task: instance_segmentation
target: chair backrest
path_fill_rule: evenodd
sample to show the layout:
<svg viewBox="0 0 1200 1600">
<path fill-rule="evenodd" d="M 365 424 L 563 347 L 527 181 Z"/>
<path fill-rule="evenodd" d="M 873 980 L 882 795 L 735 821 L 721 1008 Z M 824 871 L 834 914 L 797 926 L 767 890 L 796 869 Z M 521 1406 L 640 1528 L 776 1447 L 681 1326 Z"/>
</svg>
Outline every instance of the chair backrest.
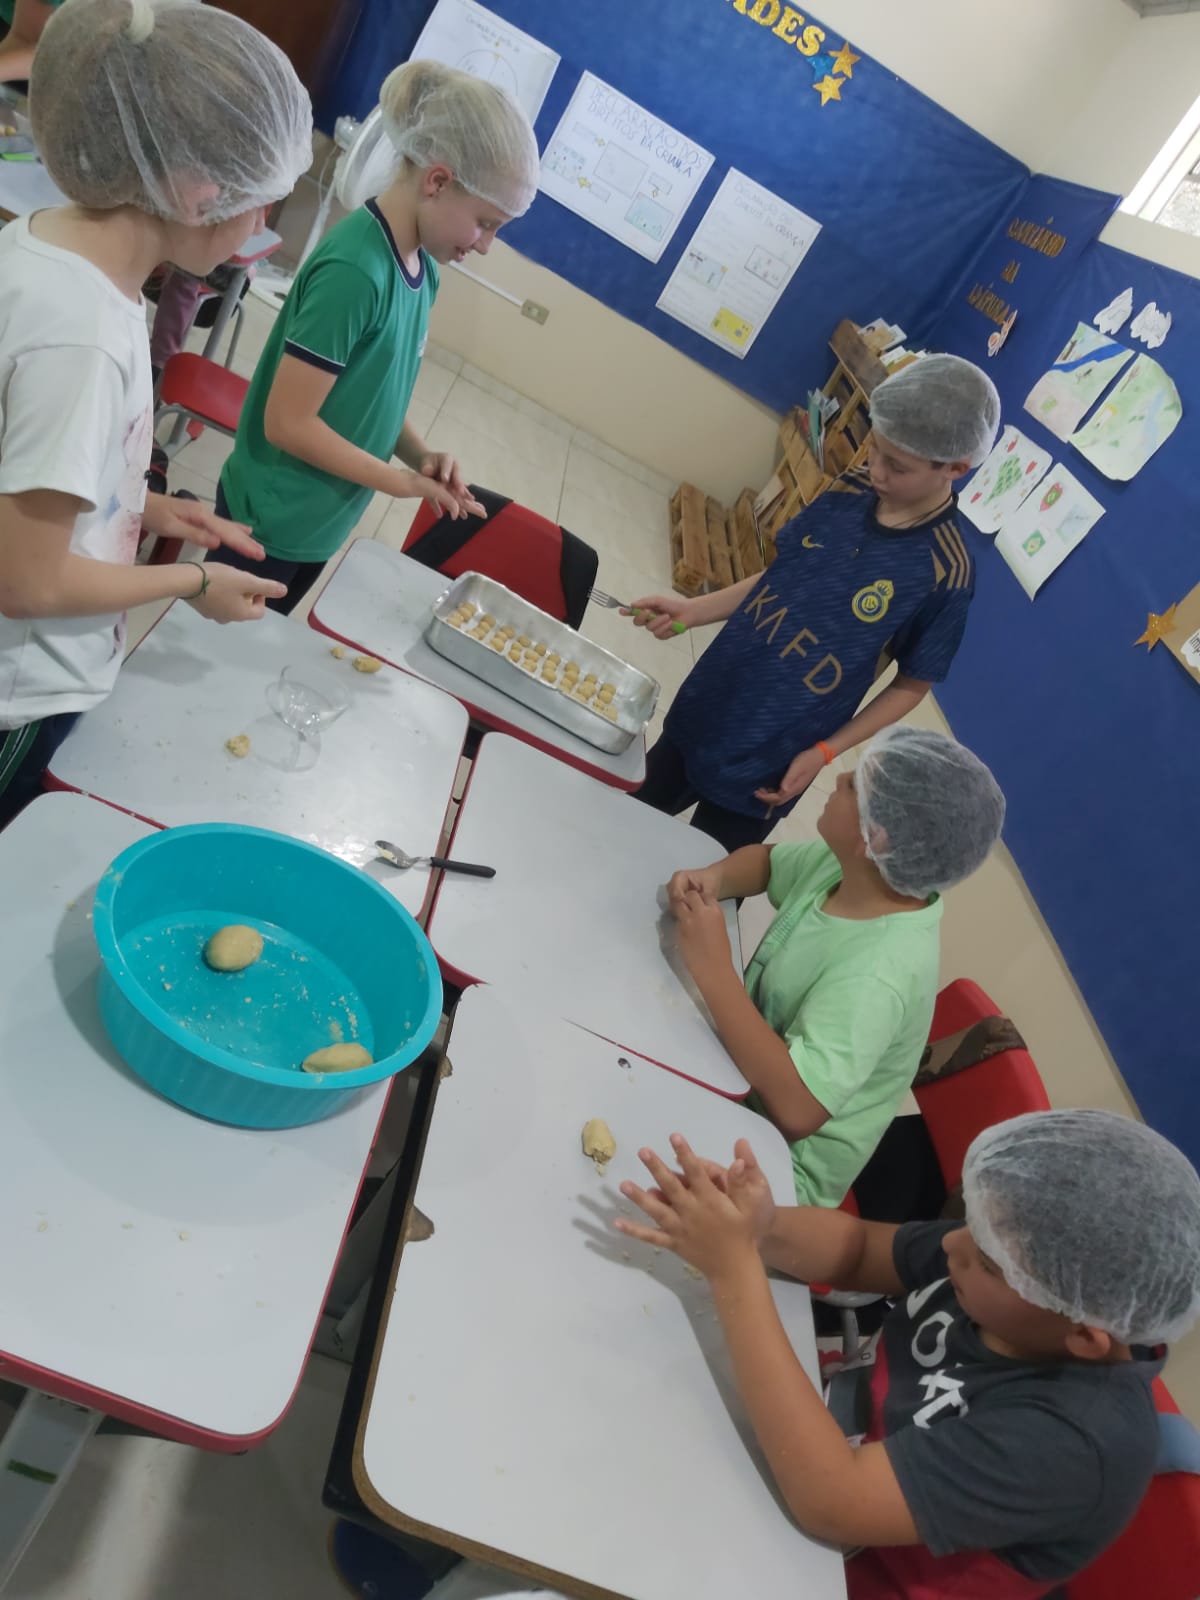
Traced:
<svg viewBox="0 0 1200 1600">
<path fill-rule="evenodd" d="M 493 578 L 548 614 L 576 628 L 581 624 L 599 561 L 591 547 L 550 520 L 491 491 L 471 485 L 473 494 L 488 510 L 487 518 L 438 519 L 431 505 L 422 502 L 402 548 L 405 554 L 453 578 L 471 570 Z"/>
<path fill-rule="evenodd" d="M 973 1138 L 985 1128 L 1023 1113 L 1050 1109 L 1049 1097 L 1029 1052 L 1015 1049 L 1000 1053 L 955 1075 L 915 1089 L 914 1094 L 935 1149 L 947 1189 L 953 1189 L 961 1180 L 963 1160 Z M 937 998 L 930 1040 L 942 1039 L 984 1018 L 1001 1014 L 994 1002 L 972 981 L 960 979 L 947 986 Z"/>
<path fill-rule="evenodd" d="M 1067 1600 L 1126 1600 L 1141 1595 L 1153 1600 L 1195 1600 L 1200 1593 L 1200 1476 L 1184 1472 L 1156 1475 L 1134 1517 L 1114 1543 L 1096 1561 L 1066 1585 Z M 1161 1412 L 1179 1411 L 1161 1378 L 1154 1385 L 1156 1408 Z"/>
</svg>

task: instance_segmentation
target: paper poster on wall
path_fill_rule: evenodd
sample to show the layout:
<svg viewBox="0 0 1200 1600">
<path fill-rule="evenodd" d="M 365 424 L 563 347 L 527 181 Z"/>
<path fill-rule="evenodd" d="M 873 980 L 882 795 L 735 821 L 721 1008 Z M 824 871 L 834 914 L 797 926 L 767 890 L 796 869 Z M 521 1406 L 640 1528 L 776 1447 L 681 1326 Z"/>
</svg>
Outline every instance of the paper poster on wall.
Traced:
<svg viewBox="0 0 1200 1600">
<path fill-rule="evenodd" d="M 1060 440 L 1067 441 L 1088 412 L 1133 356 L 1133 352 L 1081 321 L 1051 367 L 1039 378 L 1025 399 L 1024 408 Z"/>
<path fill-rule="evenodd" d="M 540 190 L 640 254 L 657 263 L 712 164 L 713 155 L 616 90 L 585 71 L 543 155 Z"/>
<path fill-rule="evenodd" d="M 995 534 L 1007 516 L 1016 510 L 1035 487 L 1051 465 L 1052 455 L 1035 444 L 1015 427 L 1006 425 L 991 453 L 960 493 L 958 507 L 982 533 Z"/>
<path fill-rule="evenodd" d="M 1039 486 L 1005 522 L 996 540 L 996 547 L 1031 599 L 1046 580 L 1078 545 L 1103 514 L 1105 508 L 1060 464 L 1055 464 Z"/>
<path fill-rule="evenodd" d="M 506 91 L 523 108 L 532 123 L 536 120 L 560 60 L 558 54 L 473 0 L 438 0 L 409 59 L 433 59 L 491 82 Z"/>
<path fill-rule="evenodd" d="M 738 171 L 728 171 L 657 301 L 658 308 L 739 357 L 746 355 L 819 232 L 821 224 Z"/>
<path fill-rule="evenodd" d="M 1140 354 L 1094 414 L 1090 421 L 1071 437 L 1070 443 L 1107 477 L 1121 482 L 1132 479 L 1177 427 L 1183 413 L 1177 389 L 1166 371 L 1150 357 Z"/>
</svg>

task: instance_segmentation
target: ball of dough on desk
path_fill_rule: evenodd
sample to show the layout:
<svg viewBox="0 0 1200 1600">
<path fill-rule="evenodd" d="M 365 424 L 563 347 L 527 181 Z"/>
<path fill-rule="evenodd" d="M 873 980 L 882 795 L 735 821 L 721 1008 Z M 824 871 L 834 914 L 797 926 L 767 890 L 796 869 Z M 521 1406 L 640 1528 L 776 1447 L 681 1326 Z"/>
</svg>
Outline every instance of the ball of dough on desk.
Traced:
<svg viewBox="0 0 1200 1600">
<path fill-rule="evenodd" d="M 592 1159 L 599 1173 L 603 1174 L 609 1162 L 616 1153 L 616 1141 L 606 1122 L 597 1117 L 586 1121 L 582 1131 L 582 1148 L 585 1155 Z"/>
<path fill-rule="evenodd" d="M 539 642 L 533 646 L 534 652 L 540 657 L 546 656 L 547 652 L 547 648 L 544 643 Z"/>
<path fill-rule="evenodd" d="M 352 662 L 353 669 L 362 674 L 374 674 L 381 670 L 383 664 L 381 660 L 372 656 L 359 655 L 355 657 Z"/>
<path fill-rule="evenodd" d="M 467 617 L 474 615 L 478 608 L 475 603 L 469 600 L 465 600 L 459 603 L 458 609 Z"/>
<path fill-rule="evenodd" d="M 263 949 L 263 938 L 257 930 L 245 925 L 228 925 L 216 931 L 210 938 L 204 948 L 204 960 L 214 970 L 225 972 L 241 971 L 256 962 L 261 956 Z"/>
<path fill-rule="evenodd" d="M 373 1056 L 359 1043 L 339 1043 L 318 1050 L 306 1057 L 302 1064 L 302 1069 L 307 1072 L 320 1074 L 351 1071 L 373 1064 Z"/>
<path fill-rule="evenodd" d="M 234 736 L 227 740 L 225 744 L 226 751 L 235 758 L 242 759 L 250 752 L 250 740 L 248 735 L 243 733 Z"/>
</svg>

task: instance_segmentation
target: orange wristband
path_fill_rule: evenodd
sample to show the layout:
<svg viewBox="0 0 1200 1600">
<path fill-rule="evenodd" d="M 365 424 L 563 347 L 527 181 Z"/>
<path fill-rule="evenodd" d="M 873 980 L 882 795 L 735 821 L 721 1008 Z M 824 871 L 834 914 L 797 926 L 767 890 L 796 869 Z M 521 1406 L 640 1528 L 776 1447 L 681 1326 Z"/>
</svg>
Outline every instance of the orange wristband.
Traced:
<svg viewBox="0 0 1200 1600">
<path fill-rule="evenodd" d="M 835 752 L 831 749 L 829 745 L 821 740 L 815 741 L 815 747 L 822 751 L 824 756 L 826 765 L 831 764 L 836 758 Z"/>
</svg>

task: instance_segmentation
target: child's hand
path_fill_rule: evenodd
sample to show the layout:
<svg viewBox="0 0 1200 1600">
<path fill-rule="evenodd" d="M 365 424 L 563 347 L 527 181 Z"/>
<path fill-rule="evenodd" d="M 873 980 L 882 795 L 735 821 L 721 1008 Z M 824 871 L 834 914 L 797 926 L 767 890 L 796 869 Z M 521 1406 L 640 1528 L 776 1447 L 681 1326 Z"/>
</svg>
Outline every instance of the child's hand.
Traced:
<svg viewBox="0 0 1200 1600">
<path fill-rule="evenodd" d="M 288 591 L 285 584 L 218 563 L 205 562 L 204 572 L 209 584 L 203 594 L 190 597 L 190 604 L 207 619 L 219 623 L 254 620 L 263 616 L 266 599 L 282 599 Z"/>
<path fill-rule="evenodd" d="M 633 601 L 630 609 L 622 611 L 621 615 L 632 615 L 635 626 L 647 628 L 654 637 L 665 640 L 675 637 L 671 623 L 678 621 L 690 627 L 692 602 L 677 595 L 650 595 Z"/>
<path fill-rule="evenodd" d="M 670 904 L 678 925 L 677 934 L 679 951 L 690 974 L 702 988 L 706 976 L 714 972 L 726 972 L 733 966 L 733 957 L 723 912 L 715 899 L 709 894 L 692 889 L 685 892 Z"/>
<path fill-rule="evenodd" d="M 206 504 L 197 500 L 147 493 L 143 520 L 145 527 L 157 536 L 168 539 L 178 539 L 209 549 L 217 549 L 223 545 L 240 554 L 259 561 L 265 557 L 265 549 L 254 537 L 248 526 L 217 516 L 214 510 Z"/>
<path fill-rule="evenodd" d="M 671 911 L 678 915 L 676 908 L 687 893 L 692 892 L 715 899 L 719 899 L 721 884 L 721 868 L 719 864 L 700 869 L 682 869 L 674 873 L 667 884 L 667 893 Z"/>
<path fill-rule="evenodd" d="M 814 747 L 801 753 L 790 763 L 778 788 L 773 790 L 764 788 L 755 791 L 756 798 L 769 805 L 779 805 L 794 798 L 806 790 L 827 763 L 824 753 L 818 748 Z"/>
<path fill-rule="evenodd" d="M 761 1242 L 771 1230 L 775 1222 L 776 1205 L 768 1183 L 747 1140 L 739 1139 L 734 1146 L 734 1160 L 728 1168 L 706 1158 L 698 1158 L 707 1175 L 717 1188 L 730 1197 L 751 1225 L 756 1241 Z M 656 1188 L 647 1192 L 665 1203 L 665 1196 Z M 686 1183 L 686 1178 L 680 1173 L 681 1180 Z"/>
<path fill-rule="evenodd" d="M 698 1158 L 678 1133 L 670 1140 L 681 1170 L 677 1174 L 654 1152 L 645 1148 L 638 1154 L 657 1185 L 649 1192 L 628 1181 L 621 1184 L 621 1192 L 644 1212 L 653 1226 L 617 1219 L 616 1230 L 658 1248 L 668 1248 L 711 1280 L 719 1278 L 757 1254 L 759 1213 L 743 1207 L 715 1180 L 709 1164 Z"/>
<path fill-rule="evenodd" d="M 467 513 L 454 492 L 435 477 L 428 476 L 423 471 L 400 470 L 396 475 L 400 482 L 395 492 L 397 497 L 421 498 L 431 503 L 439 517 L 444 513 L 456 520 Z"/>
</svg>

